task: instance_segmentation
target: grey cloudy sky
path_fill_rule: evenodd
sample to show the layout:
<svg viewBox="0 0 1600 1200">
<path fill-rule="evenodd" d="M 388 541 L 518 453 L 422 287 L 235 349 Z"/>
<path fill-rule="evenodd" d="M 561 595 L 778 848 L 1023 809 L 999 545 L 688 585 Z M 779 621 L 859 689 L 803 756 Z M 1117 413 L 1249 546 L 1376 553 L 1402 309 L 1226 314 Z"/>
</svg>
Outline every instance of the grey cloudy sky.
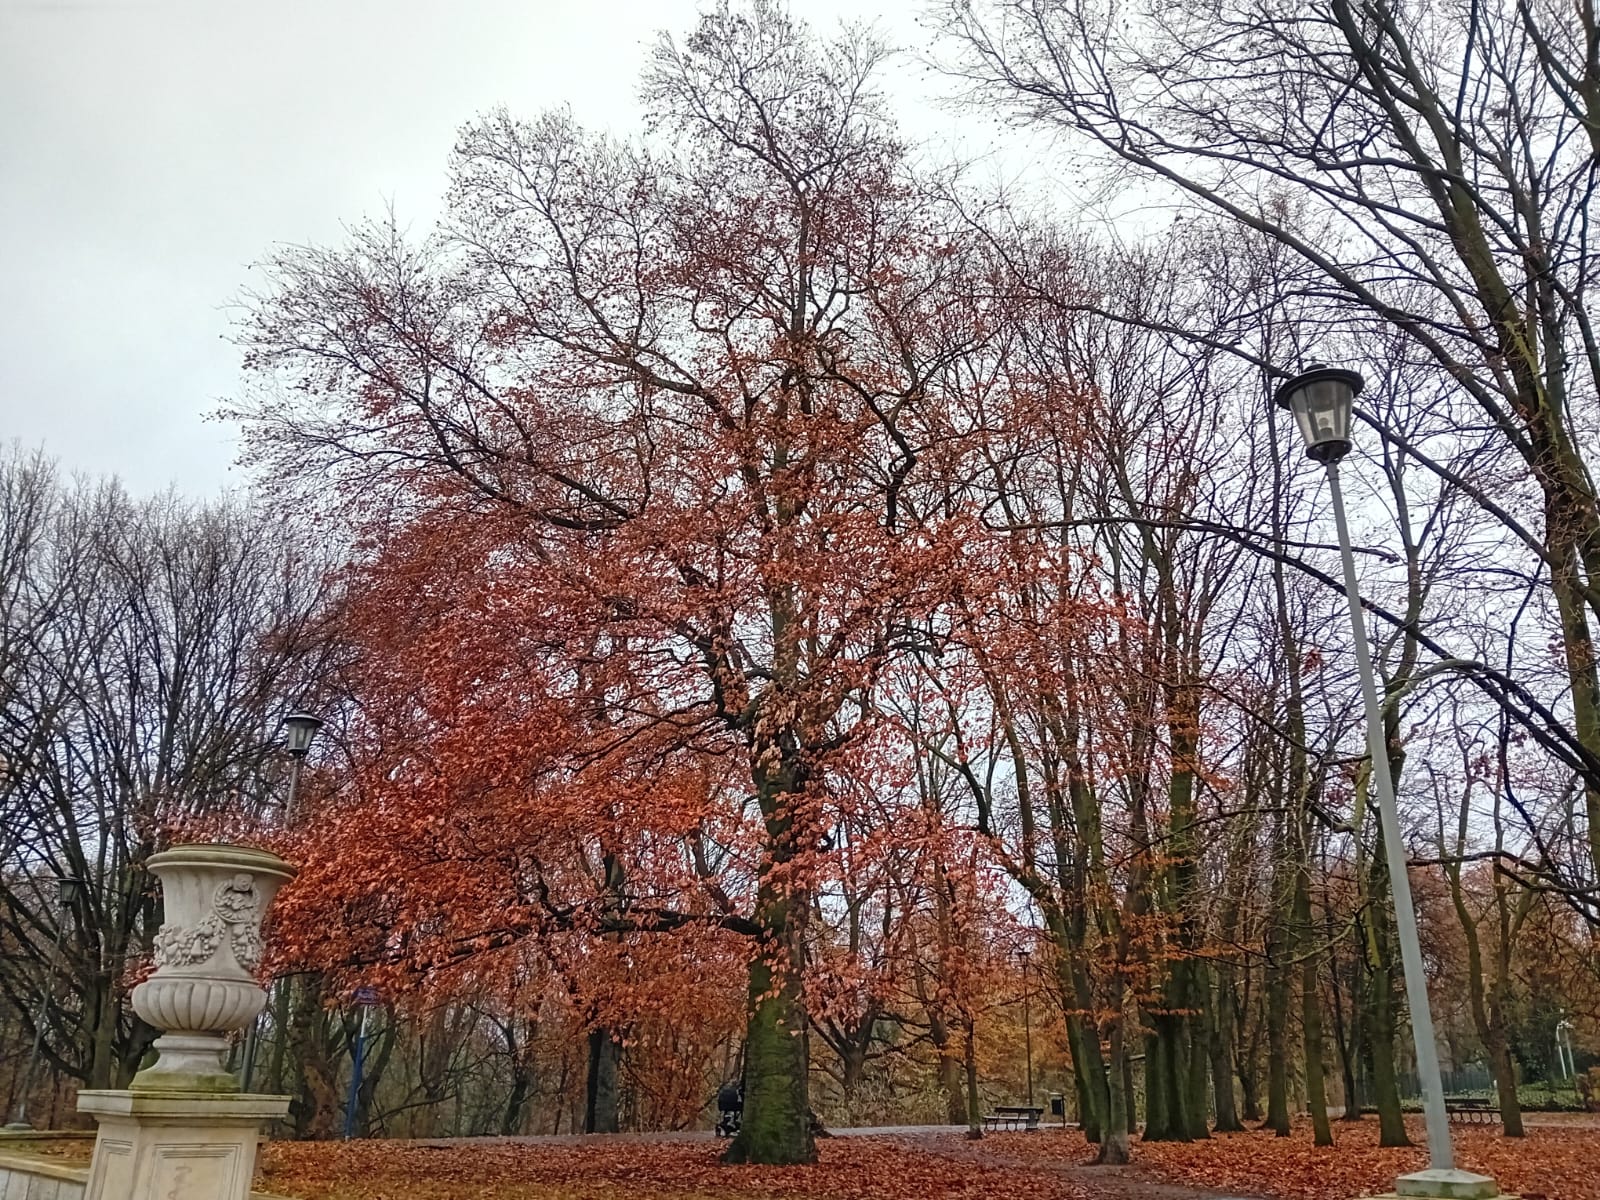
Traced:
<svg viewBox="0 0 1600 1200">
<path fill-rule="evenodd" d="M 566 102 L 582 123 L 626 132 L 637 126 L 636 81 L 656 29 L 692 29 L 698 4 L 684 0 L 0 0 L 0 440 L 44 445 L 68 470 L 119 475 L 138 492 L 174 484 L 196 495 L 247 483 L 233 467 L 234 431 L 205 417 L 239 382 L 238 353 L 228 341 L 228 303 L 249 281 L 248 267 L 274 243 L 337 240 L 340 226 L 393 203 L 402 218 L 424 227 L 437 211 L 447 153 L 458 125 L 498 103 L 523 116 Z M 917 0 L 796 0 L 794 10 L 824 29 L 844 14 L 875 20 L 892 41 L 918 42 Z M 895 73 L 895 93 L 914 136 L 951 127 L 924 99 L 932 84 L 910 66 Z"/>
</svg>

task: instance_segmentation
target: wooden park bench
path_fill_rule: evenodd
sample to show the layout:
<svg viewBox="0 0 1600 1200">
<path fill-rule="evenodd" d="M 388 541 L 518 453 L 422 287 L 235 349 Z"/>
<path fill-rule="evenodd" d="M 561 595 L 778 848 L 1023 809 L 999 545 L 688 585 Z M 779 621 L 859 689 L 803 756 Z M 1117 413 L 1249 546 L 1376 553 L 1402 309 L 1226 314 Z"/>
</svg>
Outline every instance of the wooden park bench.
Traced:
<svg viewBox="0 0 1600 1200">
<path fill-rule="evenodd" d="M 1488 1098 L 1467 1096 L 1446 1096 L 1445 1103 L 1448 1120 L 1466 1123 L 1478 1123 L 1491 1124 L 1499 1119 L 1498 1105 Z"/>
<path fill-rule="evenodd" d="M 992 1113 L 987 1114 L 983 1117 L 985 1129 L 1017 1129 L 1029 1131 L 1038 1130 L 1044 1108 L 1036 1106 L 1013 1106 L 997 1105 Z"/>
</svg>

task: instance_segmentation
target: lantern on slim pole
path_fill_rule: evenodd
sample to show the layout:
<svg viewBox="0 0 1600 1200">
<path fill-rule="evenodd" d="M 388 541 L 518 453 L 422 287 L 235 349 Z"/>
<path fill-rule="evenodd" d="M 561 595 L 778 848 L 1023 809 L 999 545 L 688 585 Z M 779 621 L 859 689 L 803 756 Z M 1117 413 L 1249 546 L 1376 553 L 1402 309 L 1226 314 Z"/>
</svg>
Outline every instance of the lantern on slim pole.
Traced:
<svg viewBox="0 0 1600 1200">
<path fill-rule="evenodd" d="M 304 711 L 295 711 L 286 715 L 281 722 L 285 737 L 284 749 L 290 757 L 289 772 L 285 801 L 285 823 L 292 822 L 296 816 L 298 791 L 302 768 L 316 734 L 324 723 L 320 718 Z M 259 1041 L 259 1031 L 264 1009 L 251 1024 L 246 1036 L 241 1073 L 243 1090 L 248 1092 L 252 1086 Z M 267 1007 L 274 1007 L 281 984 L 275 979 L 270 988 L 272 1003 Z"/>
<path fill-rule="evenodd" d="M 303 711 L 296 711 L 285 716 L 282 723 L 285 733 L 285 748 L 290 757 L 289 779 L 285 804 L 286 819 L 292 820 L 296 814 L 296 806 L 301 769 L 315 735 L 324 723 L 321 719 Z"/>
<path fill-rule="evenodd" d="M 1493 1179 L 1455 1169 L 1426 981 L 1397 808 L 1383 719 L 1364 624 L 1362 607 L 1337 466 L 1351 448 L 1350 432 L 1354 398 L 1363 390 L 1364 380 L 1355 371 L 1315 365 L 1277 389 L 1276 404 L 1291 411 L 1304 441 L 1308 457 L 1325 465 L 1340 548 L 1358 673 L 1364 701 L 1372 790 L 1376 795 L 1394 903 L 1403 972 L 1425 1114 L 1430 1169 L 1397 1179 L 1397 1192 L 1413 1196 L 1448 1196 L 1460 1200 L 1474 1200 L 1499 1194 Z"/>
<path fill-rule="evenodd" d="M 82 889 L 81 881 L 72 877 L 60 877 L 56 879 L 58 908 L 56 931 L 51 954 L 47 963 L 40 1007 L 35 1017 L 34 1036 L 22 1079 L 16 1109 L 12 1120 L 3 1128 L 15 1130 L 25 1130 L 33 1128 L 27 1118 L 27 1105 L 37 1064 L 41 1053 L 43 1036 L 54 994 L 58 962 L 60 958 L 68 917 Z"/>
<path fill-rule="evenodd" d="M 1557 1059 L 1558 1075 L 1562 1075 L 1570 1083 L 1576 1084 L 1575 1066 L 1573 1056 L 1571 1037 L 1572 1022 L 1563 1016 L 1558 1022 L 1555 1028 L 1555 1044 Z"/>
<path fill-rule="evenodd" d="M 1028 973 L 1028 968 L 1031 960 L 1030 951 L 1023 949 L 1018 952 L 1024 984 L 1023 995 L 1025 1034 L 1027 1102 L 1030 1107 L 1034 1104 L 1034 1081 L 1032 1060 L 1030 998 L 1031 985 Z"/>
</svg>

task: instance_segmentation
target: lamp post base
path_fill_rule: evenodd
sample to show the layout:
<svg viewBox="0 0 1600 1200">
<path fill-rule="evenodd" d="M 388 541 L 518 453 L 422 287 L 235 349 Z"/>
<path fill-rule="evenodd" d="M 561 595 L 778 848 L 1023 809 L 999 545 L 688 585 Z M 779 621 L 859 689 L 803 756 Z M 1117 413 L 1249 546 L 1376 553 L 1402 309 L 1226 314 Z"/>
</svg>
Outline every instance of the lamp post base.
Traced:
<svg viewBox="0 0 1600 1200">
<path fill-rule="evenodd" d="M 1493 1177 L 1459 1169 L 1429 1169 L 1399 1176 L 1395 1182 L 1395 1190 L 1390 1196 L 1410 1200 L 1495 1200 L 1503 1194 Z"/>
<path fill-rule="evenodd" d="M 78 1109 L 95 1117 L 99 1126 L 84 1200 L 249 1200 L 262 1123 L 286 1115 L 290 1097 L 234 1093 L 102 1091 L 80 1091 Z"/>
</svg>

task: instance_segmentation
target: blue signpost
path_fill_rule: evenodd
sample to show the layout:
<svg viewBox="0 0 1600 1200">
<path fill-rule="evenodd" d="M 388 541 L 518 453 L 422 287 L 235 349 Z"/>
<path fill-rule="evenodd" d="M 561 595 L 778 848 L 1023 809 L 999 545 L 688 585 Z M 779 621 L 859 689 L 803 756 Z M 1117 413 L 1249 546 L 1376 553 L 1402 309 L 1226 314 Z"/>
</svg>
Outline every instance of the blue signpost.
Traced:
<svg viewBox="0 0 1600 1200">
<path fill-rule="evenodd" d="M 370 987 L 361 987 L 355 993 L 353 999 L 362 1009 L 361 1019 L 352 1049 L 352 1072 L 344 1120 L 343 1137 L 347 1140 L 354 1136 L 360 1088 L 362 1083 L 367 1035 L 367 1022 L 371 1009 L 380 1002 L 376 990 Z"/>
</svg>

